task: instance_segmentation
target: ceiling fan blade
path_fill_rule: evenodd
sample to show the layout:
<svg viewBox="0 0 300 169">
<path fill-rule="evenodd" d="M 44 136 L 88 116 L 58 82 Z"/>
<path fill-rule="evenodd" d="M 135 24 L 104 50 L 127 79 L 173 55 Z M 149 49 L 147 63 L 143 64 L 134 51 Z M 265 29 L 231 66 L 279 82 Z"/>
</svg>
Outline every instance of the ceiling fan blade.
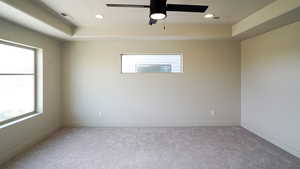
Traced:
<svg viewBox="0 0 300 169">
<path fill-rule="evenodd" d="M 157 20 L 150 18 L 149 23 L 149 25 L 152 25 L 157 23 Z"/>
<path fill-rule="evenodd" d="M 147 5 L 142 5 L 128 4 L 106 4 L 107 7 L 123 7 L 138 8 L 148 8 L 151 6 Z"/>
<path fill-rule="evenodd" d="M 189 5 L 173 4 L 167 4 L 167 11 L 171 11 L 186 12 L 199 12 L 203 13 L 207 10 L 208 6 L 200 5 Z"/>
</svg>

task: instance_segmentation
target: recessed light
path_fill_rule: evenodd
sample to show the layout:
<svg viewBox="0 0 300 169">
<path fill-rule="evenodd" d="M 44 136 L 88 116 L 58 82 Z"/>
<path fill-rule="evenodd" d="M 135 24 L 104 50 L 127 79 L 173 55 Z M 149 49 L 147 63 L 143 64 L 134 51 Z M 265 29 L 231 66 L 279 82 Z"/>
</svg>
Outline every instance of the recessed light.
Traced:
<svg viewBox="0 0 300 169">
<path fill-rule="evenodd" d="M 210 19 L 215 17 L 214 14 L 209 13 L 205 15 L 204 14 L 204 18 Z"/>
<path fill-rule="evenodd" d="M 103 16 L 99 14 L 98 13 L 95 17 L 98 19 L 103 19 Z"/>
</svg>

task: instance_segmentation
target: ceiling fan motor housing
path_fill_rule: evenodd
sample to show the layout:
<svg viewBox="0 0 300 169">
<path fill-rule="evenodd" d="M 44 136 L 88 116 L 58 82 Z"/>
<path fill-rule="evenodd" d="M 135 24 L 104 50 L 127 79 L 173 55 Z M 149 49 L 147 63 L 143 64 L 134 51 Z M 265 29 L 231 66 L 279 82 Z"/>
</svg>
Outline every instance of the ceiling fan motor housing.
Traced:
<svg viewBox="0 0 300 169">
<path fill-rule="evenodd" d="M 151 0 L 150 3 L 150 18 L 152 14 L 165 14 L 163 15 L 167 16 L 166 11 L 166 0 Z"/>
</svg>

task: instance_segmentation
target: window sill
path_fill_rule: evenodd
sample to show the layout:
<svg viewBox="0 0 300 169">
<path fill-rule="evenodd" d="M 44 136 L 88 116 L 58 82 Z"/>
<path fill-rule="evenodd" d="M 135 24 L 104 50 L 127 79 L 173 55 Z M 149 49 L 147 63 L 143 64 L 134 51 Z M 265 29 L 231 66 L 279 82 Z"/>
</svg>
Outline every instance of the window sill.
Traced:
<svg viewBox="0 0 300 169">
<path fill-rule="evenodd" d="M 16 124 L 28 119 L 30 119 L 42 114 L 43 113 L 31 113 L 29 114 L 19 118 L 17 118 L 14 120 L 6 122 L 5 121 L 1 123 L 0 124 L 0 129 L 2 129 Z"/>
</svg>

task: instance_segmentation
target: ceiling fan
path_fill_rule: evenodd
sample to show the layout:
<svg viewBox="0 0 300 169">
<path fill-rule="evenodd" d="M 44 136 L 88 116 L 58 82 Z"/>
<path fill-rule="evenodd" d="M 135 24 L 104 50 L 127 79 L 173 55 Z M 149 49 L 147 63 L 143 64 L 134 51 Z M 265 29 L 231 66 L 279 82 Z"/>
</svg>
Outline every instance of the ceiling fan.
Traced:
<svg viewBox="0 0 300 169">
<path fill-rule="evenodd" d="M 207 10 L 208 6 L 204 5 L 193 5 L 173 4 L 168 4 L 167 5 L 166 0 L 150 0 L 150 5 L 146 5 L 126 4 L 106 4 L 107 7 L 120 7 L 139 8 L 150 8 L 150 12 L 149 19 L 150 17 L 149 25 L 156 24 L 157 22 L 157 20 L 161 20 L 166 18 L 167 16 L 167 11 L 187 12 L 198 12 L 203 13 Z"/>
</svg>

